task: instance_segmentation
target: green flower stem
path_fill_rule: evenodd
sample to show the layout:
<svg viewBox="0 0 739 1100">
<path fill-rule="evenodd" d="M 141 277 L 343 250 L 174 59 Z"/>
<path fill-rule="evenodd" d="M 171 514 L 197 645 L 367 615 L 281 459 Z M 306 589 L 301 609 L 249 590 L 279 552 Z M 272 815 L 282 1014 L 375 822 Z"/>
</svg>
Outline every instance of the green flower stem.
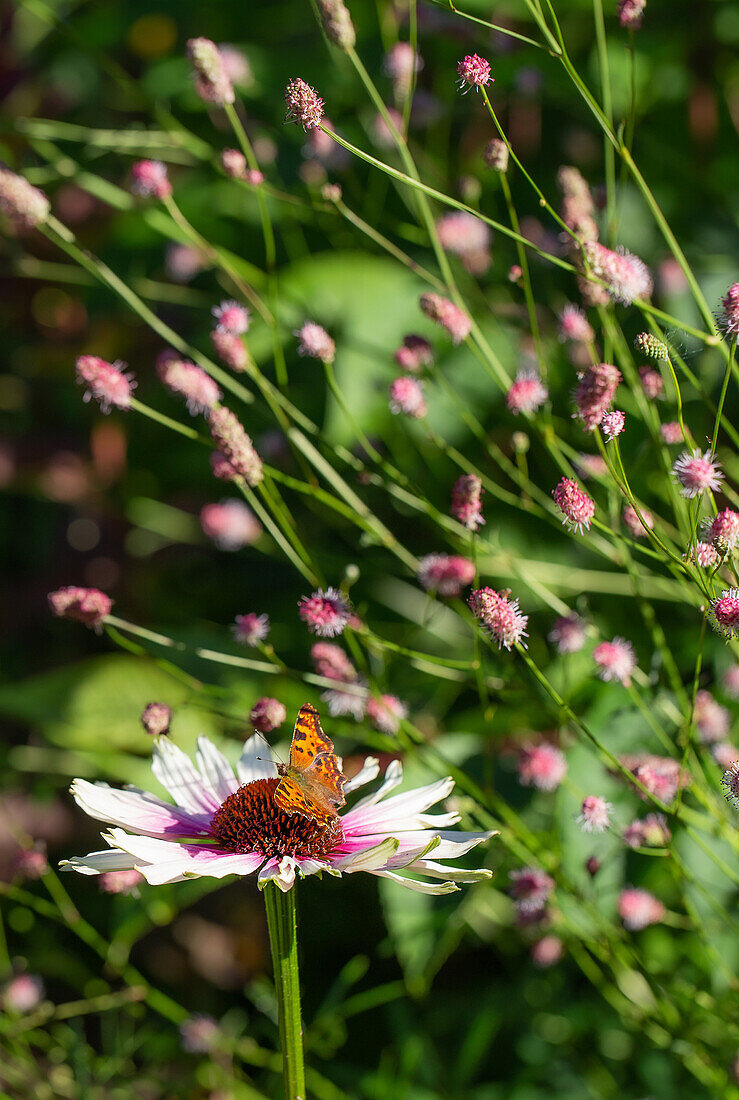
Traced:
<svg viewBox="0 0 739 1100">
<path fill-rule="evenodd" d="M 606 32 L 602 0 L 593 0 L 593 9 L 603 105 L 605 114 L 612 129 L 613 126 L 613 115 L 609 65 L 606 38 Z M 616 206 L 615 151 L 610 141 L 604 137 L 605 170 L 607 205 L 607 223 L 609 241 L 611 244 L 615 230 Z"/>
<path fill-rule="evenodd" d="M 546 362 L 542 351 L 541 340 L 527 256 L 524 247 L 520 241 L 516 241 L 516 248 L 520 266 L 522 270 L 522 276 L 524 292 L 529 318 L 530 327 L 536 350 L 541 376 L 546 379 L 547 371 Z M 507 207 L 512 228 L 516 233 L 520 233 L 520 226 L 506 172 L 499 173 L 501 186 Z"/>
<path fill-rule="evenodd" d="M 501 34 L 514 38 L 538 49 L 546 49 L 547 47 L 531 38 L 505 27 L 495 24 L 471 14 L 462 11 L 454 5 L 453 10 L 456 15 Z M 547 31 L 547 36 L 550 43 L 550 52 L 559 54 L 559 48 Z M 435 4 L 442 7 L 448 11 L 450 6 L 449 0 L 430 0 Z M 545 27 L 541 29 L 546 31 Z"/>
<path fill-rule="evenodd" d="M 728 360 L 718 405 L 712 437 L 711 448 L 711 459 L 715 456 L 719 431 L 721 422 L 724 404 L 728 388 L 729 381 L 733 370 L 735 357 L 736 341 L 732 341 Z"/>
<path fill-rule="evenodd" d="M 305 1100 L 306 1096 L 298 962 L 295 888 L 284 893 L 272 882 L 268 882 L 263 891 L 273 965 L 275 989 L 277 998 L 280 1036 L 283 1066 L 284 1100 Z"/>
<path fill-rule="evenodd" d="M 135 398 L 131 398 L 130 405 L 131 409 L 159 424 L 166 427 L 187 438 L 197 442 L 213 450 L 213 441 L 196 430 L 180 423 L 150 407 L 144 404 Z"/>
<path fill-rule="evenodd" d="M 404 252 L 375 228 L 366 222 L 347 206 L 343 199 L 334 204 L 336 209 L 347 221 L 386 251 L 410 270 L 432 286 L 437 291 L 442 293 L 445 289 L 445 284 Z"/>
</svg>

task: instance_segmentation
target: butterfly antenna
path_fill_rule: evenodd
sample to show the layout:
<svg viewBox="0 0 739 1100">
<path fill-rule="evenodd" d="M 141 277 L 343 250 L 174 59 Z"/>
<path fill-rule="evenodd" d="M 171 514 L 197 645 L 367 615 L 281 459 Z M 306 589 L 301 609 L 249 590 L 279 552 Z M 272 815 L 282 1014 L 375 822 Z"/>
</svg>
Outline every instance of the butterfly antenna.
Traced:
<svg viewBox="0 0 739 1100">
<path fill-rule="evenodd" d="M 264 735 L 260 731 L 255 729 L 254 732 L 255 736 L 262 740 L 269 754 L 267 758 L 255 757 L 261 762 L 266 762 L 273 764 L 276 758 L 279 763 L 283 762 L 279 756 L 269 743 Z"/>
</svg>

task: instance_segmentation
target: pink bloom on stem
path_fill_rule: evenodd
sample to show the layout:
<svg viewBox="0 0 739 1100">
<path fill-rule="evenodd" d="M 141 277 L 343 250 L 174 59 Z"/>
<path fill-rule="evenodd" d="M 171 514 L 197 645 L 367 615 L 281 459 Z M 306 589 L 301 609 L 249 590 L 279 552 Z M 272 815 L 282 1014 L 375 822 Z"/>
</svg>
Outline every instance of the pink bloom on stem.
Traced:
<svg viewBox="0 0 739 1100">
<path fill-rule="evenodd" d="M 562 342 L 570 341 L 588 344 L 594 342 L 595 334 L 583 310 L 576 305 L 567 303 L 559 314 L 559 337 Z"/>
<path fill-rule="evenodd" d="M 403 339 L 402 345 L 394 354 L 395 362 L 405 371 L 416 373 L 420 372 L 424 366 L 430 366 L 433 362 L 433 349 L 431 344 L 423 337 L 413 334 L 408 334 Z"/>
<path fill-rule="evenodd" d="M 531 955 L 532 961 L 537 968 L 545 969 L 557 964 L 562 959 L 564 952 L 564 944 L 560 937 L 553 935 L 548 935 L 543 937 L 531 946 Z"/>
<path fill-rule="evenodd" d="M 98 589 L 72 586 L 68 586 L 49 593 L 48 600 L 51 611 L 55 616 L 79 622 L 91 627 L 99 627 L 111 612 L 113 601 L 103 592 Z"/>
<path fill-rule="evenodd" d="M 522 869 L 510 872 L 509 878 L 510 884 L 510 892 L 516 903 L 517 907 L 526 912 L 532 913 L 542 911 L 547 903 L 555 884 L 553 879 L 543 871 L 533 867 L 526 867 Z"/>
<path fill-rule="evenodd" d="M 30 847 L 18 849 L 13 858 L 11 868 L 12 878 L 24 881 L 33 881 L 42 877 L 49 868 L 47 857 L 47 849 L 45 841 L 39 840 Z"/>
<path fill-rule="evenodd" d="M 172 185 L 168 178 L 167 167 L 163 162 L 156 160 L 142 160 L 134 164 L 131 169 L 131 190 L 136 194 L 143 197 L 154 197 L 161 200 L 172 194 Z"/>
<path fill-rule="evenodd" d="M 705 519 L 702 526 L 703 534 L 708 541 L 712 542 L 715 547 L 723 552 L 733 550 L 739 545 L 739 513 L 730 508 L 726 508 L 717 512 L 714 517 Z"/>
<path fill-rule="evenodd" d="M 647 509 L 640 507 L 641 519 L 639 514 L 631 504 L 626 504 L 623 509 L 622 518 L 624 524 L 633 538 L 641 538 L 645 537 L 645 530 L 652 530 L 654 526 L 654 519 L 652 513 Z"/>
<path fill-rule="evenodd" d="M 452 491 L 451 513 L 464 527 L 471 531 L 475 531 L 479 526 L 484 525 L 485 520 L 482 514 L 482 496 L 484 492 L 481 480 L 477 475 L 461 475 L 456 482 Z"/>
<path fill-rule="evenodd" d="M 247 332 L 250 324 L 250 313 L 248 309 L 234 300 L 225 300 L 212 308 L 211 313 L 217 321 L 217 330 L 239 336 Z"/>
<path fill-rule="evenodd" d="M 718 598 L 711 600 L 708 616 L 710 622 L 715 630 L 729 640 L 739 633 L 739 588 L 725 589 Z"/>
<path fill-rule="evenodd" d="M 263 464 L 249 436 L 234 413 L 225 406 L 219 406 L 208 413 L 208 423 L 212 439 L 223 456 L 228 461 L 239 476 L 243 477 L 249 486 L 254 488 L 264 479 Z"/>
<path fill-rule="evenodd" d="M 410 92 L 414 75 L 423 69 L 423 60 L 410 43 L 401 41 L 392 46 L 384 58 L 384 70 L 392 80 L 394 93 L 396 100 L 404 100 Z"/>
<path fill-rule="evenodd" d="M 722 685 L 724 690 L 729 697 L 733 699 L 739 699 L 739 664 L 733 664 L 727 669 L 722 678 Z"/>
<path fill-rule="evenodd" d="M 310 631 L 321 637 L 333 637 L 341 634 L 347 625 L 350 612 L 350 607 L 347 600 L 339 590 L 331 587 L 324 591 L 320 589 L 314 592 L 308 597 L 302 597 L 298 604 L 300 618 L 307 624 Z"/>
<path fill-rule="evenodd" d="M 289 81 L 285 89 L 286 117 L 285 122 L 294 122 L 301 126 L 306 131 L 318 126 L 323 117 L 324 101 L 319 97 L 314 89 L 299 77 Z"/>
<path fill-rule="evenodd" d="M 679 762 L 671 758 L 661 757 L 651 754 L 622 755 L 621 762 L 651 795 L 666 803 L 674 798 L 679 788 L 687 786 L 690 781 L 689 772 L 681 770 Z M 645 796 L 639 791 L 640 798 Z"/>
<path fill-rule="evenodd" d="M 555 645 L 560 654 L 566 654 L 578 652 L 583 648 L 586 639 L 585 622 L 575 612 L 571 613 L 556 620 L 548 636 L 548 640 Z"/>
<path fill-rule="evenodd" d="M 663 440 L 666 444 L 671 445 L 679 443 L 683 441 L 683 434 L 679 422 L 668 422 L 661 425 L 660 432 Z"/>
<path fill-rule="evenodd" d="M 555 746 L 547 742 L 543 742 L 539 744 L 524 744 L 521 749 L 517 763 L 518 774 L 520 783 L 524 786 L 532 786 L 541 791 L 553 791 L 562 783 L 567 771 L 567 764 L 563 753 Z"/>
<path fill-rule="evenodd" d="M 265 177 L 263 173 L 258 169 L 248 168 L 244 174 L 244 179 L 246 183 L 253 187 L 257 187 L 264 183 Z"/>
<path fill-rule="evenodd" d="M 22 177 L 6 168 L 0 166 L 0 212 L 8 218 L 17 232 L 24 232 L 44 223 L 49 216 L 51 205 L 45 194 Z"/>
<path fill-rule="evenodd" d="M 491 65 L 477 54 L 465 56 L 457 65 L 457 70 L 459 78 L 458 85 L 463 91 L 467 91 L 471 88 L 479 88 L 487 85 L 495 79 L 491 77 Z"/>
<path fill-rule="evenodd" d="M 335 355 L 335 343 L 324 328 L 315 322 L 306 321 L 301 328 L 293 334 L 299 338 L 298 355 L 318 359 L 325 363 L 333 363 Z"/>
<path fill-rule="evenodd" d="M 393 148 L 396 143 L 394 134 L 384 115 L 378 111 L 372 123 L 371 130 L 374 143 L 381 148 Z M 398 134 L 403 134 L 404 128 L 402 115 L 394 107 L 387 107 L 387 116 Z"/>
<path fill-rule="evenodd" d="M 235 98 L 233 86 L 221 53 L 215 43 L 203 36 L 187 40 L 187 54 L 193 69 L 196 92 L 204 102 L 223 106 L 234 103 Z"/>
<path fill-rule="evenodd" d="M 521 266 L 516 263 L 509 268 L 508 277 L 509 282 L 515 284 L 519 283 L 523 275 L 523 270 Z"/>
<path fill-rule="evenodd" d="M 514 381 L 507 392 L 506 399 L 509 410 L 515 415 L 522 413 L 532 414 L 548 399 L 548 390 L 543 384 L 539 375 L 536 371 L 530 368 L 523 368 L 518 372 Z"/>
<path fill-rule="evenodd" d="M 588 530 L 595 512 L 595 502 L 572 479 L 562 478 L 551 494 L 564 517 L 563 522 L 574 530 L 582 534 L 584 530 Z"/>
<path fill-rule="evenodd" d="M 127 870 L 111 871 L 103 873 L 98 876 L 98 884 L 101 891 L 109 894 L 130 895 L 138 892 L 138 887 L 145 881 L 142 875 L 134 869 Z"/>
<path fill-rule="evenodd" d="M 331 643 L 319 642 L 314 644 L 311 650 L 311 655 L 317 674 L 328 679 L 349 682 L 356 680 L 357 676 L 356 670 L 344 651 L 340 646 Z"/>
<path fill-rule="evenodd" d="M 219 549 L 231 552 L 239 550 L 255 542 L 262 533 L 261 525 L 249 508 L 239 500 L 227 500 L 222 502 L 206 504 L 201 510 L 200 515 L 201 526 L 206 536 L 213 540 Z"/>
<path fill-rule="evenodd" d="M 143 728 L 148 735 L 156 737 L 168 734 L 172 718 L 172 709 L 166 704 L 159 702 L 151 702 L 146 706 L 141 715 L 140 720 Z"/>
<path fill-rule="evenodd" d="M 666 818 L 661 814 L 650 814 L 644 819 L 636 820 L 626 827 L 623 834 L 623 840 L 630 848 L 645 847 L 665 847 L 671 838 L 671 833 L 667 825 Z"/>
<path fill-rule="evenodd" d="M 248 353 L 245 345 L 241 338 L 233 333 L 224 331 L 217 327 L 211 331 L 211 340 L 215 351 L 220 360 L 232 370 L 238 372 L 243 372 L 246 368 L 248 361 Z"/>
<path fill-rule="evenodd" d="M 639 367 L 639 376 L 646 396 L 651 400 L 655 400 L 661 398 L 664 393 L 664 382 L 659 371 L 653 368 L 646 366 Z"/>
<path fill-rule="evenodd" d="M 735 805 L 739 807 L 739 760 L 736 760 L 729 765 L 722 778 L 722 785 L 727 798 Z"/>
<path fill-rule="evenodd" d="M 460 257 L 472 274 L 483 274 L 488 269 L 491 260 L 489 251 L 491 235 L 488 225 L 480 219 L 464 211 L 457 211 L 441 216 L 436 225 L 439 240 L 445 250 Z"/>
<path fill-rule="evenodd" d="M 418 579 L 423 588 L 429 591 L 434 591 L 442 597 L 455 597 L 460 595 L 463 588 L 470 585 L 475 575 L 475 568 L 473 562 L 461 556 L 436 553 L 425 556 L 419 563 L 418 570 Z"/>
<path fill-rule="evenodd" d="M 469 605 L 474 614 L 484 625 L 500 647 L 504 647 L 509 650 L 517 643 L 525 647 L 523 638 L 527 636 L 528 617 L 520 612 L 518 599 L 510 599 L 510 591 L 500 593 L 488 587 L 473 590 L 469 598 Z"/>
<path fill-rule="evenodd" d="M 638 29 L 641 25 L 643 12 L 646 6 L 646 0 L 618 0 L 618 13 L 621 26 L 628 29 Z"/>
<path fill-rule="evenodd" d="M 575 463 L 573 463 L 580 477 L 584 480 L 592 478 L 602 478 L 606 476 L 608 472 L 607 465 L 601 455 L 593 455 L 580 452 Z"/>
<path fill-rule="evenodd" d="M 224 172 L 231 178 L 240 179 L 244 178 L 247 168 L 247 164 L 245 156 L 238 150 L 234 149 L 224 149 L 221 154 L 221 162 Z"/>
<path fill-rule="evenodd" d="M 207 412 L 215 407 L 221 399 L 222 393 L 214 380 L 202 369 L 189 361 L 181 359 L 177 353 L 166 352 L 158 357 L 156 367 L 157 373 L 162 383 L 173 393 L 185 399 L 188 410 L 192 416 Z"/>
<path fill-rule="evenodd" d="M 708 690 L 700 689 L 696 694 L 693 715 L 693 719 L 700 736 L 702 742 L 707 744 L 722 741 L 726 738 L 731 724 L 730 712 L 715 700 Z"/>
<path fill-rule="evenodd" d="M 237 616 L 231 629 L 235 640 L 241 644 L 251 647 L 255 647 L 260 643 L 265 641 L 269 633 L 270 627 L 270 621 L 267 613 L 259 614 L 252 612 Z"/>
<path fill-rule="evenodd" d="M 428 317 L 445 328 L 452 338 L 453 344 L 458 344 L 467 338 L 471 329 L 471 321 L 468 315 L 451 301 L 437 294 L 431 292 L 422 294 L 419 302 L 422 312 Z"/>
<path fill-rule="evenodd" d="M 739 763 L 739 750 L 733 745 L 729 743 L 713 744 L 710 749 L 712 757 L 719 766 L 723 769 L 730 767 L 735 761 Z"/>
<path fill-rule="evenodd" d="M 287 715 L 286 707 L 278 700 L 270 697 L 261 697 L 253 706 L 250 713 L 250 720 L 255 729 L 264 734 L 271 733 L 285 722 Z"/>
<path fill-rule="evenodd" d="M 586 431 L 594 431 L 613 400 L 618 386 L 622 379 L 620 371 L 612 364 L 600 363 L 590 366 L 580 373 L 578 385 L 575 393 L 576 417 L 581 420 Z"/>
<path fill-rule="evenodd" d="M 713 569 L 717 566 L 721 560 L 717 551 L 714 546 L 709 543 L 702 541 L 697 541 L 693 547 L 691 547 L 687 557 L 701 568 L 709 569 Z"/>
<path fill-rule="evenodd" d="M 631 682 L 631 676 L 636 666 L 636 657 L 631 643 L 620 637 L 614 637 L 612 641 L 604 641 L 597 646 L 592 654 L 598 669 L 598 675 L 604 682 L 617 681 L 628 687 Z"/>
<path fill-rule="evenodd" d="M 2 1003 L 6 1012 L 17 1015 L 30 1013 L 39 1005 L 45 994 L 44 984 L 39 976 L 27 974 L 19 974 L 8 982 L 2 990 Z"/>
<path fill-rule="evenodd" d="M 76 360 L 77 381 L 87 387 L 83 400 L 89 402 L 92 398 L 98 402 L 103 413 L 108 413 L 112 407 L 124 410 L 130 409 L 133 391 L 137 387 L 133 375 L 125 372 L 125 363 L 118 361 L 112 364 L 97 356 L 83 355 Z"/>
<path fill-rule="evenodd" d="M 619 896 L 618 907 L 619 914 L 626 929 L 630 931 L 638 931 L 661 921 L 665 914 L 664 904 L 646 890 L 630 887 L 623 890 Z"/>
<path fill-rule="evenodd" d="M 584 242 L 583 250 L 593 274 L 603 281 L 612 299 L 626 305 L 631 304 L 634 300 L 650 298 L 653 290 L 653 281 L 648 269 L 641 259 L 623 249 L 612 251 L 596 241 Z"/>
<path fill-rule="evenodd" d="M 322 699 L 327 702 L 331 716 L 349 715 L 360 721 L 364 716 L 369 700 L 364 682 L 342 649 L 335 644 L 324 642 L 315 643 L 311 650 L 311 657 L 318 675 L 336 683 L 336 687 L 323 693 Z"/>
<path fill-rule="evenodd" d="M 722 308 L 718 323 L 720 330 L 728 341 L 739 339 L 739 282 L 731 284 L 721 302 Z"/>
<path fill-rule="evenodd" d="M 623 412 L 619 410 L 614 410 L 604 414 L 600 426 L 607 442 L 611 442 L 624 431 L 625 425 L 625 416 Z"/>
<path fill-rule="evenodd" d="M 590 795 L 585 797 L 582 803 L 581 812 L 577 819 L 583 832 L 594 833 L 602 833 L 609 827 L 613 806 L 603 798 L 599 796 Z"/>
<path fill-rule="evenodd" d="M 372 696 L 367 701 L 366 712 L 367 716 L 377 730 L 384 733 L 393 735 L 397 733 L 400 727 L 400 722 L 408 716 L 408 706 L 396 696 L 388 694 L 384 694 L 378 699 Z"/>
<path fill-rule="evenodd" d="M 415 419 L 422 419 L 426 415 L 428 408 L 424 396 L 422 382 L 409 375 L 404 375 L 394 379 L 389 388 L 389 408 L 394 415 L 403 414 Z"/>
<path fill-rule="evenodd" d="M 702 453 L 697 447 L 692 453 L 684 451 L 673 464 L 672 475 L 681 485 L 681 495 L 687 498 L 693 498 L 708 490 L 717 491 L 723 478 L 719 462 L 712 457 L 709 449 Z"/>
</svg>

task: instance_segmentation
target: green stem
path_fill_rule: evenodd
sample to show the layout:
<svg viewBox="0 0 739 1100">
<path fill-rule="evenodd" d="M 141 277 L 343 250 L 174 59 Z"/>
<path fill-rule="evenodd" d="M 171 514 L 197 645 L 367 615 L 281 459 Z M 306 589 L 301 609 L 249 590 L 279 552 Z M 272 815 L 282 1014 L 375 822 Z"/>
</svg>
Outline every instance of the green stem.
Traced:
<svg viewBox="0 0 739 1100">
<path fill-rule="evenodd" d="M 275 989 L 278 1005 L 279 1026 L 283 1065 L 284 1100 L 306 1100 L 298 962 L 295 890 L 281 891 L 274 882 L 268 882 L 263 891 L 272 957 Z"/>
</svg>

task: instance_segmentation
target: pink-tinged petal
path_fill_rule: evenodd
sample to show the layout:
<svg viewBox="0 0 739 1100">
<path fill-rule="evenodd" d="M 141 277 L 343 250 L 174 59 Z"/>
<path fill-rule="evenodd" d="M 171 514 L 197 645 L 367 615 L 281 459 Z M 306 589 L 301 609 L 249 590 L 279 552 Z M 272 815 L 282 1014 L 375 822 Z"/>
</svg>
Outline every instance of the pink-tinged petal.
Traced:
<svg viewBox="0 0 739 1100">
<path fill-rule="evenodd" d="M 443 814 L 426 814 L 413 811 L 414 802 L 403 803 L 399 801 L 400 795 L 398 800 L 392 799 L 379 806 L 354 809 L 342 817 L 342 824 L 346 836 L 360 836 L 364 834 L 377 832 L 394 834 L 419 829 L 444 829 L 459 821 L 460 816 L 456 811 Z M 410 791 L 409 798 L 415 793 Z M 419 800 L 418 804 L 424 804 Z"/>
<path fill-rule="evenodd" d="M 78 805 L 90 816 L 107 823 L 152 836 L 165 837 L 170 834 L 199 836 L 207 834 L 211 814 L 192 814 L 166 803 L 149 793 L 137 790 L 120 790 L 101 783 L 91 783 L 82 779 L 75 779 L 70 790 Z"/>
<path fill-rule="evenodd" d="M 341 872 L 329 864 L 321 860 L 306 858 L 297 858 L 295 862 L 299 873 L 304 877 L 314 874 L 325 872 L 335 877 L 341 877 Z"/>
<path fill-rule="evenodd" d="M 103 839 L 113 847 L 129 853 L 135 857 L 148 863 L 161 863 L 180 858 L 193 858 L 196 853 L 212 854 L 222 857 L 223 851 L 214 845 L 209 847 L 183 842 L 163 840 L 142 835 L 132 835 L 119 828 L 113 828 L 103 834 Z"/>
<path fill-rule="evenodd" d="M 260 779 L 267 779 L 276 777 L 277 773 L 270 749 L 263 737 L 254 735 L 244 743 L 242 753 L 237 763 L 237 772 L 241 785 Z"/>
<path fill-rule="evenodd" d="M 237 780 L 233 769 L 223 754 L 206 737 L 198 737 L 196 759 L 197 766 L 206 784 L 220 804 L 231 794 L 238 790 L 240 784 Z"/>
<path fill-rule="evenodd" d="M 355 810 L 369 806 L 375 805 L 400 784 L 403 778 L 403 769 L 400 761 L 394 760 L 388 765 L 382 784 L 376 791 L 357 802 L 353 808 Z"/>
<path fill-rule="evenodd" d="M 96 875 L 107 872 L 134 869 L 135 857 L 122 851 L 108 849 L 101 852 L 92 852 L 85 856 L 72 857 L 68 860 L 61 860 L 59 866 L 63 871 L 72 870 L 85 875 Z"/>
<path fill-rule="evenodd" d="M 406 866 L 406 870 L 420 873 L 435 878 L 450 880 L 455 882 L 472 883 L 493 877 L 493 871 L 485 868 L 469 869 L 451 867 L 431 860 L 419 859 Z"/>
<path fill-rule="evenodd" d="M 393 837 L 387 837 L 380 843 L 363 851 L 341 858 L 332 860 L 333 865 L 344 873 L 353 873 L 361 871 L 372 871 L 387 866 L 388 862 L 397 851 L 399 842 Z"/>
<path fill-rule="evenodd" d="M 263 889 L 267 882 L 273 881 L 282 892 L 287 892 L 294 884 L 296 868 L 296 861 L 287 855 L 279 859 L 275 857 L 269 860 L 259 872 L 258 883 L 259 888 Z"/>
<path fill-rule="evenodd" d="M 367 757 L 364 762 L 362 769 L 353 777 L 347 783 L 344 788 L 344 793 L 348 794 L 371 781 L 379 774 L 379 761 L 375 758 L 371 757 Z"/>
<path fill-rule="evenodd" d="M 439 844 L 434 850 L 434 858 L 438 860 L 455 859 L 464 855 L 478 845 L 499 834 L 497 829 L 482 833 L 445 831 L 439 833 Z M 402 842 L 411 841 L 415 838 L 413 834 L 408 833 L 403 835 Z M 426 834 L 420 832 L 415 834 L 416 843 L 420 843 Z"/>
<path fill-rule="evenodd" d="M 180 878 L 209 877 L 220 879 L 233 874 L 242 876 L 250 874 L 257 870 L 264 858 L 261 854 L 220 853 L 216 855 L 209 853 L 198 853 L 191 858 L 183 857 L 161 864 L 137 864 L 137 868 L 151 885 L 156 885 L 180 880 Z"/>
<path fill-rule="evenodd" d="M 450 776 L 432 784 L 403 793 L 386 800 L 380 805 L 371 805 L 367 802 L 361 802 L 343 817 L 344 828 L 348 822 L 350 826 L 361 816 L 363 824 L 373 824 L 385 832 L 393 832 L 393 826 L 388 822 L 401 821 L 417 818 L 419 814 L 450 794 L 454 786 L 454 781 Z M 424 827 L 420 823 L 416 828 Z M 405 828 L 413 828 L 412 825 Z"/>
<path fill-rule="evenodd" d="M 459 888 L 451 881 L 436 883 L 430 883 L 403 877 L 391 871 L 378 870 L 371 872 L 378 877 L 388 879 L 415 892 L 431 895 L 438 895 L 445 894 L 457 891 Z"/>
<path fill-rule="evenodd" d="M 167 737 L 157 739 L 153 751 L 152 772 L 178 805 L 194 813 L 213 813 L 221 804 L 206 787 L 188 756 Z"/>
</svg>

